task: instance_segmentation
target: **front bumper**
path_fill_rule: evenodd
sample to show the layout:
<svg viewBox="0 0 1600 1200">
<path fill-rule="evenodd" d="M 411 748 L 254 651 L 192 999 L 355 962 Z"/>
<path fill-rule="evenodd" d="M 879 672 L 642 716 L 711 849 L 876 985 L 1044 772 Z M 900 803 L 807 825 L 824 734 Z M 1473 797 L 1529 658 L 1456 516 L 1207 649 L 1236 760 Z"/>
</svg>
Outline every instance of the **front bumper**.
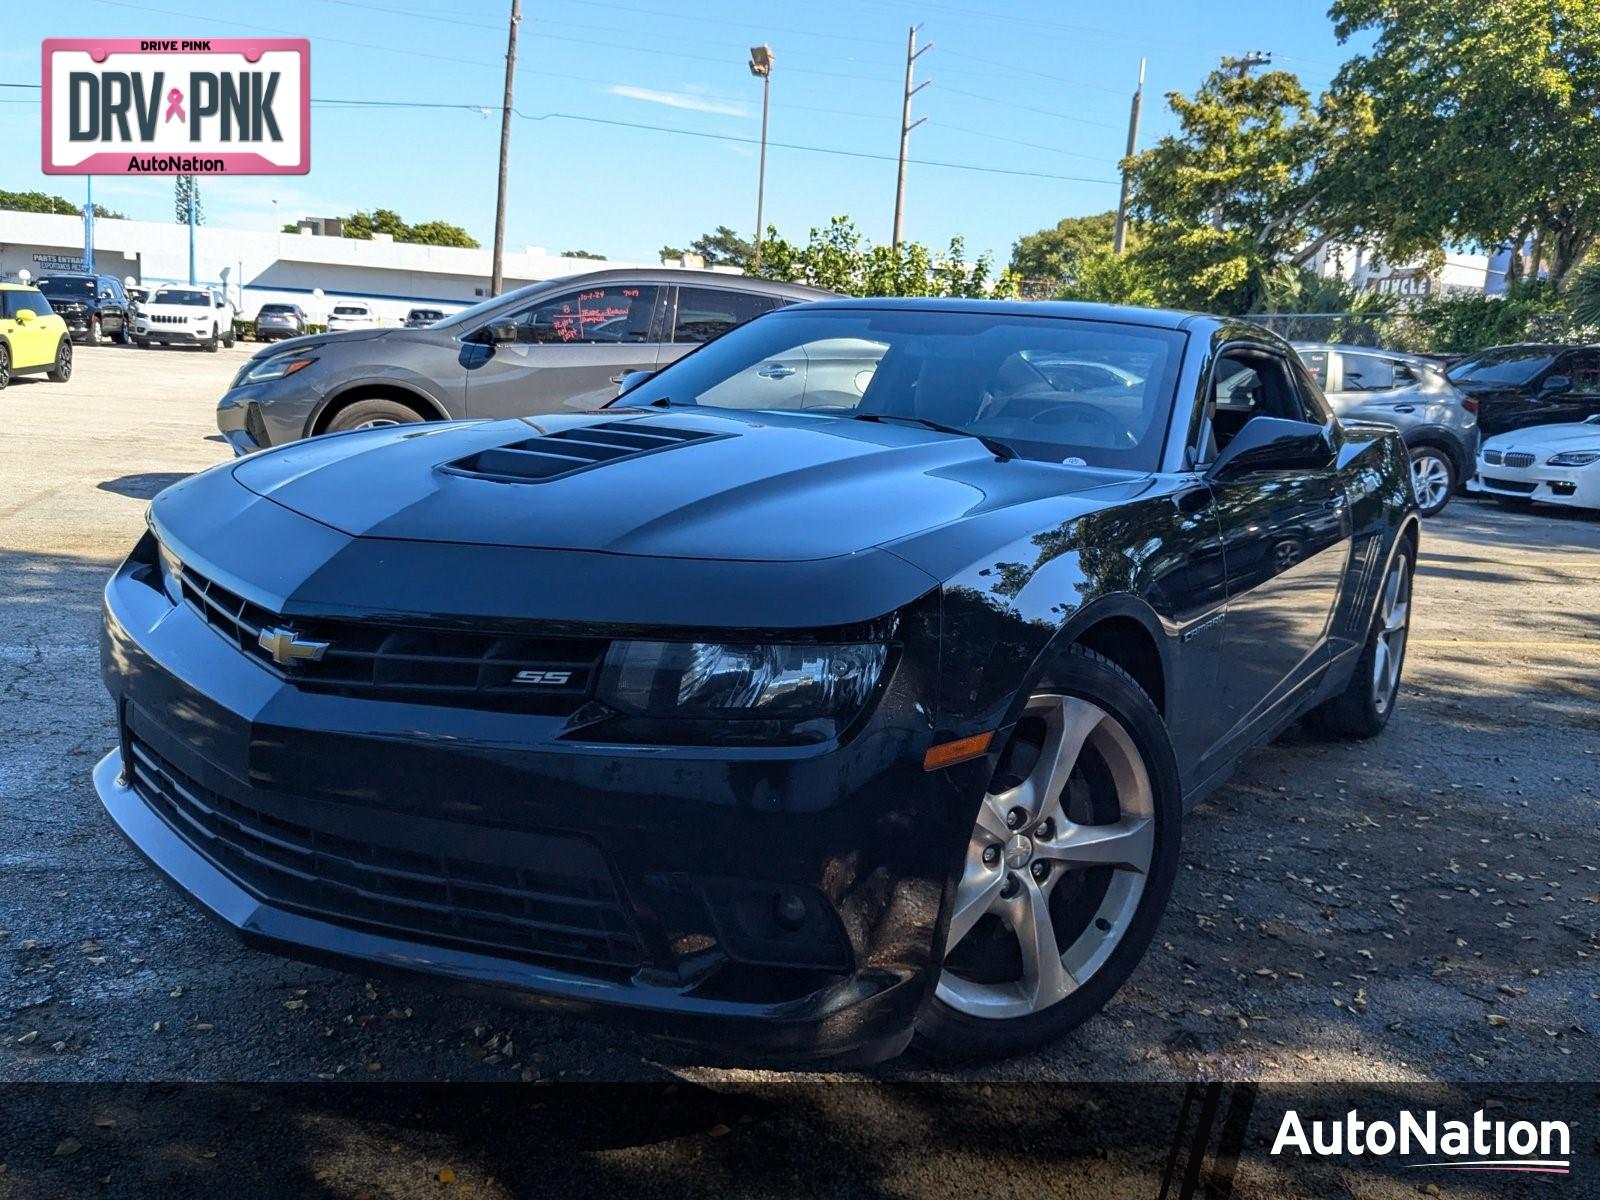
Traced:
<svg viewBox="0 0 1600 1200">
<path fill-rule="evenodd" d="M 930 736 L 915 699 L 922 647 L 908 647 L 874 716 L 848 742 L 770 751 L 705 748 L 608 747 L 555 740 L 559 719 L 395 703 L 304 692 L 262 668 L 184 606 L 173 607 L 131 562 L 107 586 L 102 666 L 120 716 L 121 746 L 96 768 L 96 789 L 119 830 L 184 893 L 253 946 L 367 973 L 402 971 L 516 1003 L 622 1020 L 653 1036 L 691 1045 L 699 1060 L 861 1063 L 894 1056 L 904 1048 L 931 989 L 944 901 L 990 766 L 984 760 L 929 774 L 920 766 Z M 484 884 L 487 870 L 582 874 L 598 889 L 586 903 L 616 904 L 607 935 L 626 945 L 623 954 L 507 950 L 460 931 L 383 909 L 436 902 L 437 875 L 457 898 Z M 293 853 L 314 879 L 304 886 L 238 864 Z M 774 937 L 768 916 L 786 896 L 799 896 L 807 912 L 800 930 Z M 375 894 L 374 872 L 411 876 L 407 895 Z"/>
<path fill-rule="evenodd" d="M 1579 508 L 1600 508 L 1600 464 L 1571 468 L 1555 467 L 1537 463 L 1524 469 L 1487 463 L 1480 458 L 1477 464 L 1477 473 L 1467 484 L 1468 493 L 1508 497 Z"/>
<path fill-rule="evenodd" d="M 196 328 L 176 325 L 150 324 L 141 321 L 134 324 L 133 335 L 141 340 L 181 344 L 200 344 L 210 340 L 212 332 L 211 326 Z"/>
<path fill-rule="evenodd" d="M 218 401 L 217 422 L 219 430 L 236 455 L 240 456 L 301 439 L 322 399 L 321 393 L 301 377 L 312 373 L 303 370 L 285 380 L 241 385 L 231 389 Z"/>
</svg>

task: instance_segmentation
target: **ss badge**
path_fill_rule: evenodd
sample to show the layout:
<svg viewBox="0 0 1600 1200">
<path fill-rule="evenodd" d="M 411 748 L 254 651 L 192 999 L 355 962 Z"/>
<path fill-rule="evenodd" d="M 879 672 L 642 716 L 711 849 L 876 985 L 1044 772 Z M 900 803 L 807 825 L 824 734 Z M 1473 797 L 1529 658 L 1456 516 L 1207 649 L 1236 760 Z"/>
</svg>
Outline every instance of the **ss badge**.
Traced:
<svg viewBox="0 0 1600 1200">
<path fill-rule="evenodd" d="M 570 680 L 572 671 L 518 670 L 512 679 L 515 684 L 534 685 L 559 686 L 566 685 Z"/>
</svg>

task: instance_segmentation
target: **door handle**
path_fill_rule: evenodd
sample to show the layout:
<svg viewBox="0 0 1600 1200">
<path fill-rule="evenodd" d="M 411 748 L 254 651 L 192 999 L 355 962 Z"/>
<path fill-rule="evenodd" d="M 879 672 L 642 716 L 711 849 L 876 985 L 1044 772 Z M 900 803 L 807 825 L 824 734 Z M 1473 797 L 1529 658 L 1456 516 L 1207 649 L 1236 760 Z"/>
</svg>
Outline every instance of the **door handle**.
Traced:
<svg viewBox="0 0 1600 1200">
<path fill-rule="evenodd" d="M 1415 405 L 1397 405 L 1394 410 L 1399 413 L 1405 413 L 1409 414 L 1415 411 Z"/>
<path fill-rule="evenodd" d="M 625 373 L 619 373 L 610 377 L 609 378 L 609 382 L 615 385 L 620 385 L 625 377 Z"/>
<path fill-rule="evenodd" d="M 759 377 L 774 379 L 781 379 L 789 377 L 796 373 L 795 368 L 779 363 L 771 363 L 759 369 L 756 373 Z"/>
</svg>

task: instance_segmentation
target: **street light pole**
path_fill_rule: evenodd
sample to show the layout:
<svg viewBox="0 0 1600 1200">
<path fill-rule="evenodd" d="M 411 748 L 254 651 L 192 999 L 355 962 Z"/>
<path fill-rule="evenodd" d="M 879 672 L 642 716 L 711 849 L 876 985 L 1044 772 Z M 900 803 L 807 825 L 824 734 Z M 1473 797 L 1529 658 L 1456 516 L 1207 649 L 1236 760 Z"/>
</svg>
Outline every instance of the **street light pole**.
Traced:
<svg viewBox="0 0 1600 1200">
<path fill-rule="evenodd" d="M 915 40 L 919 26 L 912 26 L 909 31 L 902 116 L 902 121 L 892 239 L 893 247 L 898 248 L 902 240 L 906 171 L 910 132 L 928 118 L 911 121 L 911 101 L 914 94 L 930 84 L 931 79 L 913 87 L 913 69 L 916 58 L 934 46 L 931 42 L 918 49 Z"/>
<path fill-rule="evenodd" d="M 766 157 L 771 74 L 774 58 L 771 48 L 765 44 L 751 48 L 749 67 L 751 74 L 762 79 L 763 93 L 760 150 L 758 174 L 758 190 L 755 237 L 751 266 L 753 270 L 760 267 L 763 235 L 764 185 Z"/>
<path fill-rule="evenodd" d="M 511 0 L 502 115 L 502 124 L 499 155 L 497 202 L 492 261 L 491 295 L 499 295 L 503 288 L 503 262 L 508 176 L 509 149 L 513 111 L 513 90 L 518 34 L 521 16 L 521 0 Z"/>
</svg>

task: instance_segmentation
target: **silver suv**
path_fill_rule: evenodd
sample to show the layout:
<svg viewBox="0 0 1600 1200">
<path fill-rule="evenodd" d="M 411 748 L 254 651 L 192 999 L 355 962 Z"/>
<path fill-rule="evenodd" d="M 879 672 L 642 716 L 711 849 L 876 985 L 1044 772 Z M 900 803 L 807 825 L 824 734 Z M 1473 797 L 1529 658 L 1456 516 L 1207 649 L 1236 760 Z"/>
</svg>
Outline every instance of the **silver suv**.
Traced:
<svg viewBox="0 0 1600 1200">
<path fill-rule="evenodd" d="M 1442 366 L 1424 357 L 1362 346 L 1296 342 L 1294 346 L 1340 418 L 1378 422 L 1398 428 L 1411 454 L 1413 483 L 1422 516 L 1434 516 L 1445 509 L 1460 483 L 1473 475 L 1478 439 L 1477 402 L 1458 391 L 1445 376 Z"/>
</svg>

